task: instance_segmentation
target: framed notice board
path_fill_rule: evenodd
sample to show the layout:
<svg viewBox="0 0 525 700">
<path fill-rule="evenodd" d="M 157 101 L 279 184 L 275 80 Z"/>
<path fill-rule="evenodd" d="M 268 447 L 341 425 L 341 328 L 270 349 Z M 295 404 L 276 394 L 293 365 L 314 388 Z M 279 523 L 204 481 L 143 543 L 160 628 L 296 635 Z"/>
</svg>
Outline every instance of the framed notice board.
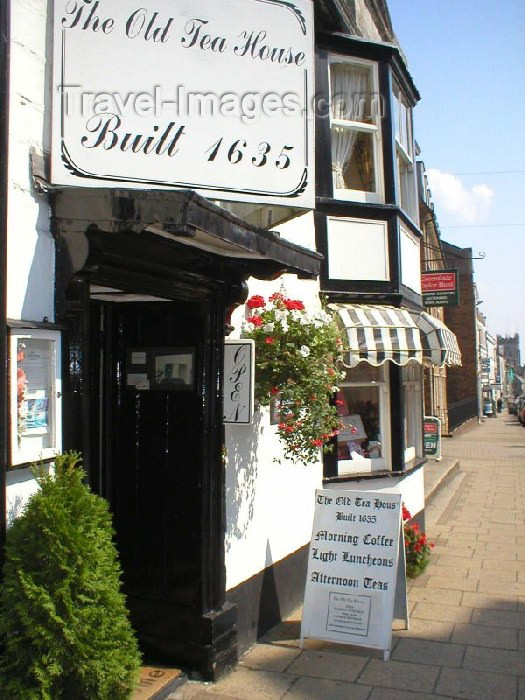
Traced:
<svg viewBox="0 0 525 700">
<path fill-rule="evenodd" d="M 15 466 L 53 458 L 61 449 L 62 398 L 61 355 L 61 331 L 26 329 L 11 331 L 9 341 L 9 406 L 10 428 L 10 465 Z"/>
</svg>

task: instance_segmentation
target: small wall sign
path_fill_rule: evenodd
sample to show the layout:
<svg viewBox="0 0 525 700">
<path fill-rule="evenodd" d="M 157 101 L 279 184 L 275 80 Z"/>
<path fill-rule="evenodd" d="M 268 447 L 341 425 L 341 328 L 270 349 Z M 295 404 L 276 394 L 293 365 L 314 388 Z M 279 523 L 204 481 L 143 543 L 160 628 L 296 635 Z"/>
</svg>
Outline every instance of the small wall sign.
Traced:
<svg viewBox="0 0 525 700">
<path fill-rule="evenodd" d="M 250 425 L 253 419 L 254 397 L 254 361 L 255 345 L 253 340 L 244 339 L 242 340 L 226 340 L 224 352 L 224 423 Z"/>
<path fill-rule="evenodd" d="M 423 306 L 428 307 L 457 306 L 459 304 L 458 274 L 457 270 L 450 270 L 428 271 L 428 270 L 421 273 L 422 300 Z"/>
<path fill-rule="evenodd" d="M 377 492 L 330 490 L 316 490 L 316 506 L 309 554 L 301 633 L 301 641 L 308 637 L 384 650 L 385 659 L 389 658 L 391 646 L 398 561 L 403 554 L 400 550 L 401 518 L 401 495 Z"/>
<path fill-rule="evenodd" d="M 439 418 L 425 416 L 423 422 L 423 433 L 424 455 L 439 461 L 441 458 L 441 422 Z"/>
</svg>

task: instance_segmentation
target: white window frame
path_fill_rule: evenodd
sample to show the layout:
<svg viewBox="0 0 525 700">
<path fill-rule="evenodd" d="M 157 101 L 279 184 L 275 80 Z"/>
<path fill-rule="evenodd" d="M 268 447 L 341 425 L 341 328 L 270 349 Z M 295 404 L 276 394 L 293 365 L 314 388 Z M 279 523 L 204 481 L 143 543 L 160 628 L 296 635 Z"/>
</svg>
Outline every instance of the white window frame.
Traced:
<svg viewBox="0 0 525 700">
<path fill-rule="evenodd" d="M 386 370 L 386 362 L 379 367 L 380 377 L 379 381 L 372 380 L 368 381 L 352 381 L 346 378 L 339 383 L 340 388 L 378 387 L 379 399 L 379 417 L 382 453 L 382 457 L 374 459 L 368 457 L 358 461 L 337 458 L 337 470 L 339 476 L 356 473 L 388 470 L 391 463 L 390 448 L 391 443 L 390 434 L 390 412 L 389 389 L 389 374 Z M 352 369 L 347 369 L 347 377 L 351 375 Z"/>
<path fill-rule="evenodd" d="M 61 364 L 61 332 L 57 331 L 33 329 L 13 329 L 10 333 L 9 341 L 10 361 L 9 376 L 10 448 L 10 467 L 23 465 L 41 460 L 49 460 L 56 456 L 62 449 L 62 387 Z M 43 340 L 51 342 L 51 353 L 49 370 L 50 382 L 45 388 L 48 416 L 50 437 L 52 445 L 43 449 L 38 447 L 38 440 L 40 435 L 46 432 L 43 427 L 40 431 L 35 429 L 32 435 L 27 435 L 24 440 L 25 444 L 19 444 L 18 435 L 18 398 L 17 394 L 18 344 L 26 340 L 28 344 L 32 340 Z M 30 444 L 34 441 L 35 445 Z"/>
<path fill-rule="evenodd" d="M 408 436 L 411 431 L 414 438 L 414 445 L 405 444 L 404 459 L 406 465 L 418 457 L 422 457 L 422 434 L 423 412 L 422 389 L 422 369 L 420 365 L 415 363 L 411 363 L 402 370 L 418 367 L 420 371 L 418 373 L 420 377 L 407 379 L 403 378 L 403 387 L 405 406 L 404 414 L 405 434 L 405 440 L 408 444 Z M 409 414 L 407 408 L 410 402 L 415 409 Z M 410 431 L 408 424 L 410 417 Z"/>
<path fill-rule="evenodd" d="M 417 224 L 419 219 L 416 174 L 414 151 L 412 108 L 406 104 L 406 97 L 395 80 L 393 85 L 394 115 L 393 124 L 394 130 L 396 158 L 395 168 L 397 188 L 399 195 L 399 205 L 406 214 Z M 411 180 L 412 184 L 408 193 L 409 202 L 404 202 L 402 198 L 403 186 L 401 174 L 401 163 L 407 168 L 412 176 Z M 406 127 L 407 144 L 402 143 L 401 135 L 405 132 Z"/>
<path fill-rule="evenodd" d="M 372 133 L 376 137 L 372 139 L 373 147 L 373 157 L 376 191 L 372 192 L 359 190 L 337 188 L 335 184 L 335 178 L 332 177 L 334 198 L 367 203 L 384 203 L 384 187 L 383 164 L 381 142 L 381 115 L 378 70 L 378 63 L 361 59 L 333 54 L 328 59 L 330 73 L 333 65 L 340 64 L 354 65 L 364 67 L 370 70 L 372 94 L 371 109 L 375 122 L 370 124 L 348 120 L 332 119 L 332 110 L 331 80 L 329 75 L 330 134 L 333 126 L 351 129 L 364 133 Z"/>
</svg>

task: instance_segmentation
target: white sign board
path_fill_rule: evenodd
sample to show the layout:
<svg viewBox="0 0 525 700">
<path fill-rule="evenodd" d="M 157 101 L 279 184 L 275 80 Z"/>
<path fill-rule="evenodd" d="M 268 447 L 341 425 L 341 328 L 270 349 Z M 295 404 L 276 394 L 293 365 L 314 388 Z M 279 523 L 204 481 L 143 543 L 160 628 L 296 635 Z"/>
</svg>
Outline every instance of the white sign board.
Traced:
<svg viewBox="0 0 525 700">
<path fill-rule="evenodd" d="M 385 650 L 388 654 L 391 648 L 392 629 L 401 525 L 401 494 L 329 490 L 317 490 L 312 539 L 310 547 L 301 632 L 301 639 L 309 637 Z"/>
<path fill-rule="evenodd" d="M 253 340 L 244 339 L 242 340 L 226 340 L 224 351 L 224 405 L 223 417 L 225 423 L 242 424 L 248 425 L 252 423 L 254 406 L 254 372 L 255 344 Z"/>
<path fill-rule="evenodd" d="M 54 0 L 53 118 L 52 123 L 52 183 L 66 185 L 139 188 L 186 188 L 220 199 L 314 208 L 313 105 L 314 95 L 313 0 L 223 0 L 211 3 L 206 0 L 143 0 L 138 4 L 125 0 Z"/>
</svg>

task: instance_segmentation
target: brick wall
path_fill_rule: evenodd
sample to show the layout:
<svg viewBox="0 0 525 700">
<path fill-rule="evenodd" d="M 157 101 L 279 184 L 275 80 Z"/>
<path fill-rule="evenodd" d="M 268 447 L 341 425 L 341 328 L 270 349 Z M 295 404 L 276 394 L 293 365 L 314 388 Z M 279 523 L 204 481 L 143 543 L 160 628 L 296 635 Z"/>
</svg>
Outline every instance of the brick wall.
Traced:
<svg viewBox="0 0 525 700">
<path fill-rule="evenodd" d="M 443 246 L 449 269 L 458 269 L 460 302 L 457 307 L 445 307 L 445 323 L 456 334 L 462 355 L 462 367 L 452 367 L 447 370 L 447 390 L 449 407 L 455 403 L 469 399 L 477 400 L 477 368 L 476 327 L 476 310 L 472 260 L 472 248 L 462 249 L 447 243 L 443 242 Z"/>
</svg>

